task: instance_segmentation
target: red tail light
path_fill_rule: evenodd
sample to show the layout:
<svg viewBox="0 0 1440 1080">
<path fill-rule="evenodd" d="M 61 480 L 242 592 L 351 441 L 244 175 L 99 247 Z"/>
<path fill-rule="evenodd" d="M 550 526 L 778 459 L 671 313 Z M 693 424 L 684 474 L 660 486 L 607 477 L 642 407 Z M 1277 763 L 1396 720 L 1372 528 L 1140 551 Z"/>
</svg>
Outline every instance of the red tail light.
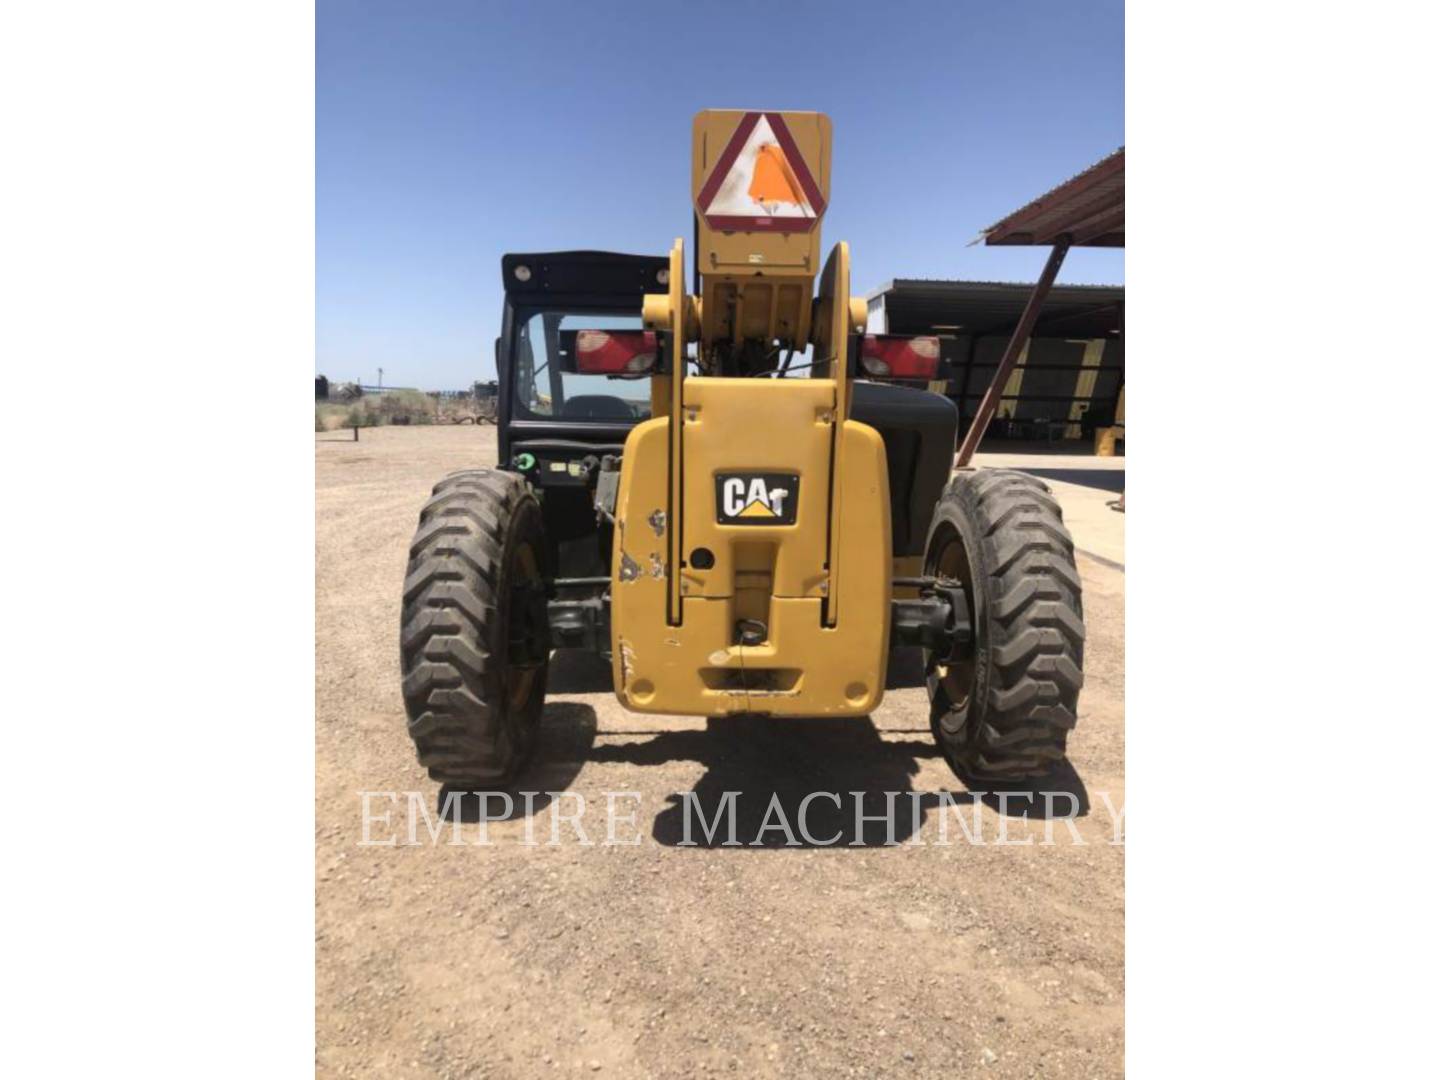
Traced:
<svg viewBox="0 0 1440 1080">
<path fill-rule="evenodd" d="M 623 331 L 579 330 L 576 335 L 575 355 L 577 371 L 584 374 L 637 375 L 647 373 L 654 368 L 658 355 L 657 337 L 653 331 Z"/>
<path fill-rule="evenodd" d="M 874 376 L 902 379 L 930 380 L 936 377 L 940 355 L 940 338 L 932 336 L 909 337 L 885 335 L 865 335 L 862 348 L 861 364 L 865 372 Z"/>
</svg>

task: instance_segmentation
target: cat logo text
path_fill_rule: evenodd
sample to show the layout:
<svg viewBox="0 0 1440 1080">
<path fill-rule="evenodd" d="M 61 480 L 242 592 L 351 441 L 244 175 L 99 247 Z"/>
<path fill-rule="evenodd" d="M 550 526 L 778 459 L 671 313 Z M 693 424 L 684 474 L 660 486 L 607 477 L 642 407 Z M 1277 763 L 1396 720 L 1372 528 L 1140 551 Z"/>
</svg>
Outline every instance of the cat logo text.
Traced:
<svg viewBox="0 0 1440 1080">
<path fill-rule="evenodd" d="M 738 472 L 716 474 L 716 520 L 722 525 L 791 525 L 796 521 L 799 477 L 795 474 Z"/>
</svg>

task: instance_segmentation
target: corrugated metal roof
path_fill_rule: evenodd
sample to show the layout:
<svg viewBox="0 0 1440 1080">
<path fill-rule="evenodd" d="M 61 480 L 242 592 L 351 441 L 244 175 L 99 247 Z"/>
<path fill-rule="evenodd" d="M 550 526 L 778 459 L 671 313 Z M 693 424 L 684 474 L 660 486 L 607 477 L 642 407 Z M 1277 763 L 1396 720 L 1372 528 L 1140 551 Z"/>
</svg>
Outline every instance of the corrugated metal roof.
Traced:
<svg viewBox="0 0 1440 1080">
<path fill-rule="evenodd" d="M 889 332 L 904 334 L 944 333 L 985 336 L 1009 333 L 1016 325 L 1034 288 L 1032 283 L 979 282 L 912 279 L 896 279 L 867 297 L 871 301 L 883 298 Z M 1124 285 L 1055 285 L 1046 298 L 1033 336 L 1069 338 L 1104 337 L 1118 332 Z"/>
<path fill-rule="evenodd" d="M 1003 290 L 1022 289 L 1027 297 L 1034 288 L 1034 281 L 998 281 L 918 278 L 914 279 L 897 279 L 889 281 L 867 294 L 867 300 L 875 299 L 884 294 L 904 290 L 909 292 L 930 289 L 940 292 L 955 292 L 972 293 L 986 289 Z M 1119 284 L 1064 284 L 1054 286 L 1055 289 L 1074 291 L 1092 290 L 1099 292 L 1123 290 L 1124 286 Z"/>
<path fill-rule="evenodd" d="M 985 229 L 977 240 L 989 246 L 1050 245 L 1067 235 L 1071 246 L 1124 247 L 1124 146 L 1117 151 Z"/>
</svg>

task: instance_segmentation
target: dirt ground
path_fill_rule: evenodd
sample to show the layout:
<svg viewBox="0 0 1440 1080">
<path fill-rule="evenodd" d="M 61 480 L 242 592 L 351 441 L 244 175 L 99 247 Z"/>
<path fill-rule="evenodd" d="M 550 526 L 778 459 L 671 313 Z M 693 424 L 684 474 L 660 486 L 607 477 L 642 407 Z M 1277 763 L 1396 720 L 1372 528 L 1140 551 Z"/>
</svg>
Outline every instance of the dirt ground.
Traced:
<svg viewBox="0 0 1440 1080">
<path fill-rule="evenodd" d="M 578 654 L 555 655 L 539 760 L 518 787 L 584 796 L 587 847 L 560 821 L 561 844 L 549 845 L 554 810 L 575 811 L 575 798 L 538 798 L 533 813 L 489 825 L 486 847 L 473 823 L 430 840 L 424 819 L 409 844 L 405 793 L 435 818 L 437 789 L 415 762 L 400 701 L 397 632 L 407 545 L 429 487 L 447 471 L 494 462 L 493 427 L 378 428 L 316 435 L 316 1031 L 318 1075 L 407 1077 L 654 1076 L 1114 1076 L 1123 1073 L 1124 849 L 1112 843 L 1123 806 L 1123 516 L 1104 506 L 1123 487 L 1123 459 L 982 455 L 978 464 L 1030 467 L 1053 485 L 1078 543 L 1087 625 L 1086 682 L 1071 748 L 1070 790 L 1089 805 L 1073 826 L 1026 816 L 989 795 L 973 799 L 933 749 L 924 690 L 905 669 L 873 717 L 849 721 L 696 720 L 626 714 L 609 691 L 608 670 Z M 737 791 L 740 847 L 683 845 L 682 796 L 689 791 L 713 815 L 724 791 Z M 777 827 L 752 844 L 773 798 L 794 828 L 806 794 L 837 793 L 808 803 L 810 835 L 837 845 L 786 847 Z M 884 846 L 884 822 L 854 823 L 854 791 L 872 815 L 898 790 L 897 846 Z M 639 793 L 616 798 L 619 846 L 606 845 L 606 791 Z M 368 797 L 371 841 L 396 839 L 394 846 L 363 845 L 365 792 L 400 793 Z"/>
</svg>

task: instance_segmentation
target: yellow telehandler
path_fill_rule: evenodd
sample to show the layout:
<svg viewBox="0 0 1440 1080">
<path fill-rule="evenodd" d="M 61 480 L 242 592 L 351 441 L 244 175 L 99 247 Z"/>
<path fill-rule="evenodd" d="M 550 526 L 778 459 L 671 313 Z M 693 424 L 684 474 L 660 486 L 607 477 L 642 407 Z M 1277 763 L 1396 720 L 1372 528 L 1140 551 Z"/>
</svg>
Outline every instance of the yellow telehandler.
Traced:
<svg viewBox="0 0 1440 1080">
<path fill-rule="evenodd" d="M 616 696 L 630 711 L 687 715 L 864 716 L 881 703 L 892 649 L 918 645 L 924 659 L 934 737 L 954 771 L 970 783 L 1040 778 L 1062 761 L 1082 681 L 1084 624 L 1072 543 L 1050 489 L 1024 472 L 952 469 L 958 417 L 950 400 L 922 388 L 937 375 L 939 340 L 866 334 L 866 303 L 850 294 L 850 250 L 839 242 L 820 266 L 820 226 L 830 193 L 831 121 L 820 113 L 706 110 L 693 119 L 694 287 L 687 291 L 684 242 L 662 257 L 579 251 L 505 255 L 503 332 L 497 341 L 499 466 L 458 471 L 440 481 L 421 513 L 404 588 L 401 639 L 404 702 L 419 758 L 434 779 L 459 790 L 511 784 L 535 748 L 552 650 L 586 648 L 609 658 Z"/>
</svg>

